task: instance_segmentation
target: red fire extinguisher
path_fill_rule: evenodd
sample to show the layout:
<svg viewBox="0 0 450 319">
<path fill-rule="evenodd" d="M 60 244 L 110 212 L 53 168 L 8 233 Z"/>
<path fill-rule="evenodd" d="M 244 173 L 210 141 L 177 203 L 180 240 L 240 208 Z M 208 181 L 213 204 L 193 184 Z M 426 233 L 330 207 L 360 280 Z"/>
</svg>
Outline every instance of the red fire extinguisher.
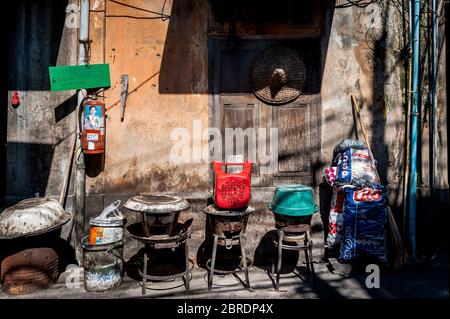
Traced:
<svg viewBox="0 0 450 319">
<path fill-rule="evenodd" d="M 82 129 L 81 134 L 81 145 L 84 153 L 89 154 L 96 154 L 103 153 L 105 149 L 105 104 L 101 101 L 97 100 L 97 97 L 93 96 L 88 96 L 82 104 L 81 121 L 81 125 Z"/>
</svg>

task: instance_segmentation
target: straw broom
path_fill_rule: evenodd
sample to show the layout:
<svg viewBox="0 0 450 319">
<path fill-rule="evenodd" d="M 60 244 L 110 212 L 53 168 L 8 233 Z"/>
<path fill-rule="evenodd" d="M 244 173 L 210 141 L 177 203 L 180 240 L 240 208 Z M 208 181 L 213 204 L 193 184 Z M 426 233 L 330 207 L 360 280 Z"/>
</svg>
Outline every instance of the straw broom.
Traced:
<svg viewBox="0 0 450 319">
<path fill-rule="evenodd" d="M 387 205 L 388 215 L 388 225 L 390 236 L 392 240 L 394 249 L 393 258 L 393 263 L 394 269 L 398 269 L 402 267 L 406 262 L 407 258 L 407 254 L 405 246 L 400 232 L 393 215 L 389 202 Z M 369 142 L 367 134 L 360 115 L 360 110 L 359 106 L 356 101 L 355 97 L 352 93 L 351 98 L 352 104 L 354 107 L 357 115 L 361 130 L 363 134 L 365 142 L 368 148 L 369 154 L 371 156 L 377 177 L 380 180 L 378 171 L 374 161 L 374 157 Z"/>
</svg>

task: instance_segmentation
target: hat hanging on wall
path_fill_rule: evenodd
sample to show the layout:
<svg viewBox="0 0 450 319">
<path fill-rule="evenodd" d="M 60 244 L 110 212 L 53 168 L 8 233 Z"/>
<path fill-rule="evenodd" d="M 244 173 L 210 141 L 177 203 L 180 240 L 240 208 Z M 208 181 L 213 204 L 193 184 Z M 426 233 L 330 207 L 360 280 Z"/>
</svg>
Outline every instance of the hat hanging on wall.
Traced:
<svg viewBox="0 0 450 319">
<path fill-rule="evenodd" d="M 301 93 L 305 83 L 306 75 L 306 69 L 303 61 L 293 49 L 281 47 L 273 47 L 259 52 L 253 61 L 250 67 L 250 74 L 253 91 L 256 97 L 268 104 L 279 105 L 285 104 L 294 101 Z"/>
</svg>

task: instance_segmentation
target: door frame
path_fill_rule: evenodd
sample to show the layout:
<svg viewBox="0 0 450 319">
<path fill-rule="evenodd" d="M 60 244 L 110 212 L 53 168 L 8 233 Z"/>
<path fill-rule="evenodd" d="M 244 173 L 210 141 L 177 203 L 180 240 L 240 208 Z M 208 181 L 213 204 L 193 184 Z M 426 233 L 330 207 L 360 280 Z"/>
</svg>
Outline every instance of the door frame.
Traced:
<svg viewBox="0 0 450 319">
<path fill-rule="evenodd" d="M 223 115 L 220 107 L 220 51 L 226 43 L 232 40 L 225 36 L 208 36 L 208 123 L 209 127 L 213 127 L 220 128 L 220 125 L 223 120 Z M 292 103 L 299 104 L 308 104 L 309 119 L 308 123 L 310 135 L 310 157 L 311 161 L 309 166 L 310 174 L 302 180 L 303 184 L 316 186 L 319 174 L 321 145 L 321 94 L 319 92 L 315 94 L 302 94 Z M 254 48 L 254 44 L 259 40 L 275 41 L 279 40 L 292 42 L 306 40 L 303 38 L 291 38 L 272 36 L 259 36 L 257 37 L 239 38 L 239 49 Z M 279 172 L 274 174 L 271 180 L 272 186 L 251 186 L 254 188 L 264 190 L 273 190 L 277 184 L 274 179 L 289 176 L 289 174 Z M 271 106 L 263 103 L 255 97 L 259 104 L 257 108 L 258 112 L 265 112 L 264 108 L 275 108 L 284 106 Z M 271 128 L 276 122 L 276 112 L 270 112 L 271 116 L 268 114 L 267 121 Z M 210 189 L 213 188 L 213 173 L 211 167 L 210 161 L 207 162 L 210 167 L 208 170 L 208 175 Z M 305 85 L 311 85 L 312 78 L 318 78 L 316 77 L 307 76 L 307 80 Z M 249 93 L 242 94 L 238 93 L 234 94 L 228 93 L 230 95 L 243 96 Z M 322 65 L 319 65 L 320 71 L 322 73 Z M 318 108 L 315 110 L 311 109 L 314 107 Z M 262 45 L 260 49 L 264 49 Z M 209 156 L 212 155 L 210 151 Z"/>
</svg>

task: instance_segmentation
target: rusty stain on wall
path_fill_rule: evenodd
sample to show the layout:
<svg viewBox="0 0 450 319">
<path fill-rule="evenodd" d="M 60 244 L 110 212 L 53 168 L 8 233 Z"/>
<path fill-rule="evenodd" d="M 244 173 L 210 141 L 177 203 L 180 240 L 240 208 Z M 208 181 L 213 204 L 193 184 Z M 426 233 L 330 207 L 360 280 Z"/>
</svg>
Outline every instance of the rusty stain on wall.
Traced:
<svg viewBox="0 0 450 319">
<path fill-rule="evenodd" d="M 104 192 L 110 194 L 138 193 L 145 192 L 165 192 L 169 191 L 190 192 L 202 191 L 208 188 L 204 176 L 198 173 L 195 169 L 187 170 L 185 166 L 178 166 L 167 163 L 160 165 L 153 164 L 143 173 L 137 169 L 138 166 L 136 158 L 132 158 L 127 168 L 123 173 L 120 179 L 112 179 L 106 174 L 104 181 Z"/>
</svg>

